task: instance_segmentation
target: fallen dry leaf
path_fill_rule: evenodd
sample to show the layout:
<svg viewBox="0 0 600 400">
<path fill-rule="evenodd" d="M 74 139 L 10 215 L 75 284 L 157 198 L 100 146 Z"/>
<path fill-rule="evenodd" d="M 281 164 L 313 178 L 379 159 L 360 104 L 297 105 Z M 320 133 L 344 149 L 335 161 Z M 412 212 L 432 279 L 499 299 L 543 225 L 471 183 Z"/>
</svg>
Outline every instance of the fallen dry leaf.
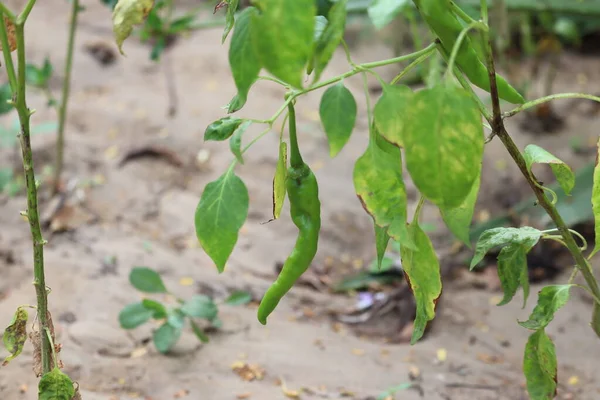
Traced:
<svg viewBox="0 0 600 400">
<path fill-rule="evenodd" d="M 284 381 L 281 378 L 281 388 L 283 393 L 286 397 L 296 399 L 300 397 L 300 391 L 296 390 L 292 390 L 288 389 Z"/>
<path fill-rule="evenodd" d="M 236 396 L 237 399 L 242 400 L 247 399 L 251 397 L 251 393 L 247 392 L 246 393 L 238 394 Z"/>
<path fill-rule="evenodd" d="M 365 354 L 365 350 L 356 348 L 354 349 L 352 349 L 352 353 L 355 355 L 359 356 L 363 356 Z"/>
<path fill-rule="evenodd" d="M 447 351 L 445 348 L 441 348 L 437 350 L 436 355 L 438 361 L 443 363 L 444 362 L 447 360 Z"/>
<path fill-rule="evenodd" d="M 172 396 L 176 399 L 182 398 L 188 395 L 189 394 L 189 390 L 186 389 L 182 389 L 178 391 Z"/>
<path fill-rule="evenodd" d="M 232 370 L 245 381 L 262 380 L 265 374 L 264 369 L 257 365 L 250 365 L 241 361 L 235 361 L 231 366 Z"/>
<path fill-rule="evenodd" d="M 146 347 L 135 348 L 130 354 L 130 357 L 133 358 L 138 358 L 143 356 L 147 354 L 148 352 L 148 351 Z"/>
<path fill-rule="evenodd" d="M 477 357 L 478 360 L 483 362 L 487 364 L 500 364 L 504 362 L 504 360 L 501 356 L 488 354 L 484 353 L 478 353 L 476 357 Z"/>
</svg>

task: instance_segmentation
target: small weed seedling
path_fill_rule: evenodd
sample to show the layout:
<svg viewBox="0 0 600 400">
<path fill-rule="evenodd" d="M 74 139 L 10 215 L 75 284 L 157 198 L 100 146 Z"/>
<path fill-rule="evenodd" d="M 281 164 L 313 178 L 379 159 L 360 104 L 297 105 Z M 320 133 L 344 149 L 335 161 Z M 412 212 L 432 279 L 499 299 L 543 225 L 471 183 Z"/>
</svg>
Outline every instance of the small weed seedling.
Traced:
<svg viewBox="0 0 600 400">
<path fill-rule="evenodd" d="M 194 333 L 201 342 L 206 343 L 210 340 L 201 326 L 197 323 L 195 319 L 206 320 L 215 328 L 221 328 L 221 322 L 218 317 L 218 308 L 210 297 L 202 295 L 196 295 L 185 301 L 175 296 L 168 291 L 159 274 L 155 271 L 146 267 L 134 267 L 130 273 L 129 280 L 132 286 L 143 293 L 165 295 L 175 299 L 176 306 L 169 306 L 159 301 L 146 298 L 141 301 L 125 306 L 119 314 L 119 324 L 124 329 L 134 329 L 151 320 L 162 321 L 161 325 L 153 332 L 153 342 L 156 349 L 162 353 L 166 353 L 178 342 L 186 322 L 189 322 Z"/>
</svg>

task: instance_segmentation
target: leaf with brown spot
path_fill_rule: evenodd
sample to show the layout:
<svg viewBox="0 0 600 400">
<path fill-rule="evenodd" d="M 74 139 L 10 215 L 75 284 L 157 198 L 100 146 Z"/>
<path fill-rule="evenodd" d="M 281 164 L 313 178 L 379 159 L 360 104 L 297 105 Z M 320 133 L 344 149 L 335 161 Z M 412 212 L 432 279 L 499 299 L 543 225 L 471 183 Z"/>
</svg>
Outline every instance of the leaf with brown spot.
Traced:
<svg viewBox="0 0 600 400">
<path fill-rule="evenodd" d="M 6 357 L 2 365 L 5 366 L 12 360 L 18 356 L 22 351 L 27 338 L 27 331 L 26 326 L 28 318 L 28 311 L 23 307 L 18 307 L 9 326 L 5 330 L 3 336 L 3 342 L 5 347 L 11 354 Z"/>
</svg>

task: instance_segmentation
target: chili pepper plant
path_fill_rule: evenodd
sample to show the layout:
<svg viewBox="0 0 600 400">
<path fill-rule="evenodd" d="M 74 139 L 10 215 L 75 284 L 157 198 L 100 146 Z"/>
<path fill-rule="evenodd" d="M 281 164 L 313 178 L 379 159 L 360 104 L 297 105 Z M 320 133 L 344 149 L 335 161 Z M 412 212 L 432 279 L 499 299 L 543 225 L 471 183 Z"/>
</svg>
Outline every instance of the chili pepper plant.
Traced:
<svg viewBox="0 0 600 400">
<path fill-rule="evenodd" d="M 223 36 L 230 36 L 228 59 L 237 91 L 226 108 L 228 115 L 208 125 L 204 140 L 229 141 L 233 160 L 222 176 L 205 186 L 195 213 L 195 228 L 200 244 L 222 274 L 248 214 L 248 190 L 236 171 L 250 147 L 269 133 L 280 119 L 287 120 L 288 136 L 280 134 L 279 159 L 273 178 L 273 219 L 279 218 L 286 196 L 290 203 L 291 218 L 298 229 L 298 238 L 276 281 L 265 293 L 258 310 L 258 319 L 263 325 L 300 276 L 306 271 L 317 251 L 321 224 L 318 181 L 301 156 L 301 133 L 297 132 L 295 112 L 305 94 L 324 89 L 319 110 L 331 157 L 335 157 L 349 140 L 357 117 L 357 101 L 345 85 L 345 79 L 360 74 L 364 79 L 370 142 L 354 164 L 353 181 L 357 197 L 373 221 L 373 231 L 379 263 L 390 240 L 399 242 L 403 269 L 417 305 L 411 344 L 419 342 L 428 323 L 435 317 L 436 305 L 442 291 L 440 267 L 432 242 L 419 222 L 425 202 L 438 207 L 449 230 L 469 247 L 468 234 L 480 186 L 482 162 L 486 142 L 500 140 L 520 170 L 542 207 L 554 221 L 554 229 L 543 231 L 527 226 L 486 230 L 479 238 L 470 267 L 475 268 L 491 248 L 501 247 L 498 257 L 498 273 L 505 296 L 498 305 L 508 304 L 520 287 L 527 302 L 529 295 L 526 255 L 539 241 L 552 240 L 563 244 L 572 254 L 575 265 L 571 279 L 566 284 L 545 286 L 538 294 L 537 303 L 528 320 L 518 323 L 531 332 L 524 351 L 523 369 L 531 399 L 552 399 L 557 389 L 557 359 L 554 345 L 545 330 L 556 312 L 565 305 L 572 290 L 587 290 L 595 300 L 590 315 L 590 326 L 600 338 L 600 289 L 588 260 L 600 249 L 600 240 L 586 257 L 583 253 L 587 245 L 580 234 L 569 229 L 556 209 L 557 194 L 537 180 L 531 169 L 534 164 L 549 164 L 562 190 L 568 194 L 574 187 L 574 174 L 567 164 L 533 143 L 519 150 L 505 127 L 504 120 L 540 104 L 557 99 L 582 98 L 600 101 L 599 97 L 578 93 L 560 93 L 529 101 L 495 70 L 486 0 L 480 2 L 480 17 L 473 18 L 450 0 L 413 0 L 413 6 L 436 39 L 418 51 L 389 59 L 356 64 L 343 40 L 348 0 L 337 0 L 324 12 L 320 12 L 314 0 L 256 0 L 239 12 L 237 0 L 227 2 L 227 25 Z M 249 92 L 257 80 L 268 80 L 287 89 L 281 107 L 267 120 L 236 117 L 236 113 L 244 107 Z M 114 14 L 116 41 L 121 45 L 135 24 L 141 23 L 152 7 L 152 0 L 120 0 Z M 446 61 L 444 76 L 431 75 L 425 88 L 415 91 L 400 82 L 407 73 L 434 55 Z M 322 75 L 338 46 L 345 48 L 350 70 L 332 78 L 322 79 Z M 408 216 L 406 191 L 403 176 L 407 172 L 421 195 L 413 215 Z M 411 63 L 389 83 L 380 78 L 376 68 L 407 61 Z M 596 218 L 596 232 L 600 234 L 600 168 L 594 173 L 594 190 L 591 200 Z M 382 93 L 374 105 L 370 104 L 366 76 L 373 75 L 381 82 Z M 264 131 L 242 146 L 246 131 L 250 125 L 265 125 Z M 491 111 L 474 92 L 473 85 L 490 93 Z M 501 112 L 501 100 L 515 105 L 511 111 Z M 585 285 L 573 284 L 577 272 L 585 277 Z"/>
</svg>

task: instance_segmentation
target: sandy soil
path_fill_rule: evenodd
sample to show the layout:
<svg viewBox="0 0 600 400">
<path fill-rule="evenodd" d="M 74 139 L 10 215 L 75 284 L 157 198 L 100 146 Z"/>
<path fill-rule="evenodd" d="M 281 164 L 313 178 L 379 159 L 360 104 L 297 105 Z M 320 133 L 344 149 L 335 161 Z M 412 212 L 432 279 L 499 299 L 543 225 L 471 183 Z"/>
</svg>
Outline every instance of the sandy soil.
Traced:
<svg viewBox="0 0 600 400">
<path fill-rule="evenodd" d="M 265 328 L 257 322 L 253 306 L 220 306 L 223 329 L 211 334 L 211 343 L 201 346 L 187 329 L 172 355 L 159 355 L 148 341 L 152 325 L 127 332 L 118 327 L 118 310 L 141 297 L 127 283 L 130 268 L 143 265 L 160 270 L 168 286 L 183 297 L 204 292 L 221 301 L 234 290 L 248 290 L 259 298 L 275 276 L 275 263 L 282 261 L 295 241 L 295 230 L 285 209 L 281 220 L 263 225 L 271 216 L 271 182 L 276 162 L 277 134 L 268 135 L 247 153 L 245 164 L 236 169 L 250 189 L 250 215 L 224 274 L 219 275 L 208 257 L 197 247 L 192 216 L 204 186 L 222 173 L 233 158 L 226 143 L 203 143 L 203 131 L 208 124 L 224 115 L 222 108 L 236 92 L 228 70 L 226 46 L 220 45 L 221 29 L 205 30 L 177 43 L 169 53 L 179 96 L 178 113 L 173 119 L 167 118 L 167 93 L 163 69 L 148 60 L 148 48 L 133 39 L 125 43 L 126 58 L 119 57 L 112 66 L 102 66 L 85 50 L 88 43 L 111 42 L 110 12 L 93 1 L 82 14 L 75 55 L 73 93 L 67 130 L 66 183 L 75 180 L 78 185 L 66 214 L 54 221 L 70 228 L 64 233 L 47 231 L 46 263 L 50 301 L 66 371 L 79 382 L 84 400 L 176 399 L 286 399 L 280 381 L 290 390 L 302 390 L 301 399 L 373 399 L 389 388 L 409 381 L 409 375 L 419 372 L 414 388 L 399 392 L 396 398 L 442 400 L 526 399 L 521 369 L 522 353 L 528 332 L 516 324 L 533 308 L 535 295 L 523 311 L 519 295 L 509 306 L 494 307 L 499 291 L 475 289 L 459 282 L 447 281 L 437 317 L 429 335 L 417 345 L 391 344 L 376 335 L 358 335 L 348 326 L 333 322 L 331 313 L 354 305 L 355 298 L 299 285 L 285 298 Z M 369 263 L 374 254 L 371 220 L 362 209 L 352 187 L 352 163 L 365 150 L 367 125 L 360 79 L 346 81 L 359 100 L 359 118 L 353 138 L 337 158 L 330 160 L 318 119 L 319 92 L 303 98 L 298 105 L 303 151 L 319 178 L 323 208 L 322 238 L 315 269 L 333 260 L 333 275 L 348 271 L 348 259 Z M 597 368 L 598 341 L 588 326 L 590 304 L 575 295 L 549 327 L 559 358 L 559 398 L 591 400 L 600 397 L 600 372 Z M 18 214 L 25 206 L 24 196 L 0 197 L 0 320 L 7 324 L 16 306 L 35 302 L 28 226 Z M 49 54 L 58 73 L 51 85 L 57 94 L 61 85 L 68 2 L 39 2 L 31 16 L 28 39 L 29 58 L 38 64 Z M 566 144 L 569 137 L 595 138 L 600 116 L 588 117 L 565 102 L 556 107 L 567 118 L 565 127 L 555 134 L 533 135 L 519 131 L 519 116 L 508 123 L 519 147 L 535 141 L 577 168 L 594 157 L 577 155 Z M 499 210 L 500 199 L 528 193 L 498 140 L 487 146 L 479 210 Z M 0 399 L 36 399 L 36 381 L 31 371 L 31 349 L 29 343 L 21 356 L 0 371 Z M 565 56 L 555 91 L 600 91 L 598 59 Z M 241 115 L 266 119 L 280 106 L 283 93 L 269 82 L 256 85 Z M 145 146 L 163 146 L 177 156 L 179 167 L 161 159 L 141 158 L 120 166 L 119 161 L 128 151 Z M 34 137 L 37 171 L 52 163 L 55 140 L 52 134 Z M 390 55 L 388 48 L 371 43 L 356 45 L 356 62 L 381 59 Z M 37 109 L 33 124 L 55 119 L 53 111 L 45 108 L 43 95 L 32 90 L 28 102 Z M 423 220 L 437 225 L 436 246 L 442 248 L 451 241 L 436 211 L 427 207 Z M 246 381 L 231 369 L 235 362 L 244 362 L 263 372 L 264 378 Z M 337 54 L 326 74 L 333 75 L 348 70 L 343 53 Z M 40 203 L 45 211 L 53 207 L 43 184 Z M 3 165 L 11 161 L 11 151 L 4 149 L 0 154 Z M 181 278 L 193 278 L 193 286 L 181 286 Z M 210 156 L 203 164 L 195 161 L 198 153 Z M 417 195 L 409 183 L 412 203 Z M 247 137 L 260 131 L 253 127 Z M 556 281 L 566 281 L 564 273 Z"/>
</svg>

